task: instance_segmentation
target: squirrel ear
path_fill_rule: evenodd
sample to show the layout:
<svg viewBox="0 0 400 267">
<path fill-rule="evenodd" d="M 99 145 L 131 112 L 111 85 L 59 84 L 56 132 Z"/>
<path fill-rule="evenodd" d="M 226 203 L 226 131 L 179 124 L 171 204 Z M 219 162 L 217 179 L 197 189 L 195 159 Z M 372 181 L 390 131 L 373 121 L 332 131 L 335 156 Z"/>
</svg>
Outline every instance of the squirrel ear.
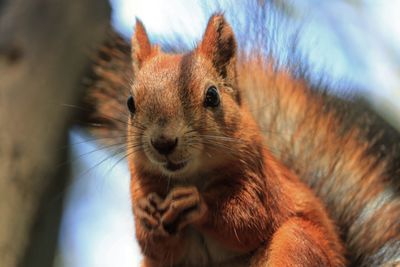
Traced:
<svg viewBox="0 0 400 267">
<path fill-rule="evenodd" d="M 235 75 L 236 51 L 236 43 L 232 28 L 226 21 L 222 14 L 214 14 L 208 21 L 207 27 L 202 40 L 198 48 L 198 52 L 204 55 L 209 59 L 210 59 L 216 69 L 223 78 L 234 78 L 229 76 Z"/>
<path fill-rule="evenodd" d="M 144 61 L 148 59 L 151 56 L 152 52 L 152 47 L 145 29 L 142 23 L 139 19 L 136 19 L 136 22 L 135 31 L 132 37 L 131 42 L 131 50 L 132 48 L 131 54 L 133 67 L 135 72 L 140 69 Z"/>
</svg>

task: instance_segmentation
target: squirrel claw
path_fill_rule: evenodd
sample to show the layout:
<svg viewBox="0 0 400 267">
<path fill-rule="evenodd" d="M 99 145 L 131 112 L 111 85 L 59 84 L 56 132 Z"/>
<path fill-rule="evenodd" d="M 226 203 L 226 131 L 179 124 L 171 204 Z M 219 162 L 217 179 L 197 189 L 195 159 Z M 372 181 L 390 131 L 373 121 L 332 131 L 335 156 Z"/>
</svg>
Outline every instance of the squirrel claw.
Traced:
<svg viewBox="0 0 400 267">
<path fill-rule="evenodd" d="M 160 224 L 160 218 L 161 216 L 159 212 L 156 204 L 157 202 L 155 201 L 162 200 L 155 193 L 151 193 L 150 195 L 144 198 L 139 199 L 137 203 L 135 211 L 136 215 L 143 226 L 148 230 L 153 230 L 158 228 Z"/>
</svg>

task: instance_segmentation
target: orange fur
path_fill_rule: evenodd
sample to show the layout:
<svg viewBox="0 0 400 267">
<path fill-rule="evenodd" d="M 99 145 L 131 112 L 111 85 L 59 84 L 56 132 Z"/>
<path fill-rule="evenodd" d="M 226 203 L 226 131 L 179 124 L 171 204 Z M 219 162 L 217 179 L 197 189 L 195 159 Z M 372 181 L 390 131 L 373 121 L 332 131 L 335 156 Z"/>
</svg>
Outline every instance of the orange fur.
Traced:
<svg viewBox="0 0 400 267">
<path fill-rule="evenodd" d="M 302 239 L 297 237 L 287 244 L 291 233 L 304 237 L 296 226 L 301 225 L 311 236 L 307 241 L 317 254 L 321 251 L 313 240 L 320 240 L 323 247 L 327 244 L 321 236 L 324 229 L 334 233 L 333 224 L 327 219 L 326 211 L 338 226 L 340 237 L 345 242 L 349 266 L 394 266 L 400 257 L 400 199 L 392 184 L 399 176 L 398 152 L 389 141 L 390 133 L 380 118 L 370 112 L 353 113 L 360 104 L 313 92 L 306 78 L 294 78 L 290 65 L 277 69 L 272 58 L 265 57 L 262 51 L 268 48 L 267 20 L 271 15 L 269 9 L 245 1 L 239 12 L 250 14 L 248 21 L 235 23 L 238 29 L 245 30 L 246 44 L 251 46 L 253 53 L 249 54 L 239 50 L 236 57 L 214 57 L 217 45 L 228 37 L 231 28 L 223 28 L 222 39 L 215 40 L 216 34 L 211 29 L 197 49 L 188 54 L 164 54 L 149 43 L 143 26 L 139 37 L 133 40 L 132 63 L 130 59 L 131 46 L 117 36 L 112 36 L 101 49 L 94 68 L 95 75 L 87 102 L 93 107 L 91 122 L 96 122 L 95 135 L 113 142 L 126 143 L 126 100 L 131 89 L 127 87 L 134 81 L 133 92 L 138 110 L 128 132 L 129 142 L 127 146 L 132 175 L 132 201 L 134 206 L 153 191 L 166 198 L 170 191 L 182 187 L 199 187 L 184 203 L 200 199 L 208 202 L 208 213 L 214 212 L 218 227 L 212 228 L 202 216 L 204 209 L 191 217 L 200 220 L 184 227 L 179 240 L 172 239 L 169 247 L 165 239 L 153 239 L 140 225 L 140 220 L 135 216 L 138 238 L 145 254 L 151 254 L 162 258 L 157 260 L 145 259 L 144 266 L 159 266 L 189 257 L 198 265 L 209 266 L 209 259 L 226 262 L 224 266 L 247 266 L 253 263 L 267 262 L 271 251 L 274 261 L 291 260 L 274 248 L 284 247 L 292 253 L 293 244 Z M 137 149 L 141 128 L 159 124 L 154 121 L 173 123 L 162 130 L 168 135 L 182 134 L 188 125 L 197 129 L 197 135 L 218 135 L 232 138 L 213 144 L 190 144 L 203 152 L 187 175 L 171 179 L 160 171 L 159 166 L 149 163 L 146 155 Z M 223 112 L 211 112 L 202 105 L 204 89 L 212 82 L 220 88 Z M 256 161 L 254 142 L 265 145 L 263 166 L 268 167 L 261 171 L 271 178 L 267 189 L 263 179 L 255 179 L 260 161 Z M 138 65 L 135 46 L 143 43 L 152 50 L 144 65 Z M 217 201 L 220 197 L 229 200 L 229 196 L 220 192 L 241 192 L 241 198 L 234 196 L 232 201 Z M 326 207 L 327 212 L 304 184 L 298 182 L 298 178 L 310 187 Z M 180 150 L 180 155 L 173 155 L 176 160 L 187 157 L 189 151 Z M 225 208 L 229 215 L 219 216 L 214 207 Z M 180 52 L 180 44 L 172 41 L 168 48 Z M 256 238 L 242 237 L 240 232 L 253 234 L 255 228 L 257 233 Z M 245 253 L 246 247 L 256 247 L 263 240 L 259 250 Z M 221 16 L 208 25 L 224 25 Z M 311 222 L 307 218 L 319 219 L 322 228 Z M 260 197 L 265 201 L 264 205 L 255 205 Z M 239 203 L 246 203 L 244 208 L 233 209 Z M 233 182 L 240 176 L 244 184 Z M 152 116 L 142 116 L 146 109 Z M 269 225 L 259 225 L 265 219 Z M 189 136 L 196 141 L 201 137 Z M 278 195 L 278 201 L 271 197 Z M 243 217 L 250 223 L 243 223 Z M 241 142 L 231 140 L 246 140 Z"/>
<path fill-rule="evenodd" d="M 318 262 L 328 266 L 345 266 L 344 251 L 333 222 L 329 218 L 322 204 L 305 185 L 264 147 L 263 137 L 246 104 L 242 102 L 236 74 L 236 47 L 232 31 L 222 15 L 214 15 L 210 20 L 203 40 L 196 51 L 185 55 L 170 55 L 158 52 L 140 63 L 135 76 L 132 93 L 136 102 L 136 111 L 131 117 L 128 127 L 128 149 L 132 180 L 131 188 L 136 227 L 136 235 L 145 257 L 143 266 L 150 267 L 177 266 L 232 266 L 233 262 L 239 266 L 313 266 Z M 169 172 L 163 168 L 164 157 L 154 152 L 150 144 L 154 138 L 160 134 L 179 138 L 178 149 L 166 157 L 168 161 L 176 162 L 189 158 L 182 172 Z M 133 60 L 145 58 L 142 54 L 142 47 L 151 47 L 142 24 L 137 23 L 137 33 L 133 39 Z M 216 108 L 205 108 L 203 102 L 205 91 L 212 84 L 218 88 L 222 104 Z M 197 150 L 191 149 L 189 143 L 200 139 Z M 191 132 L 192 136 L 185 141 L 185 132 Z M 214 136 L 214 143 L 208 140 L 209 136 Z M 134 151 L 139 144 L 142 148 Z M 289 253 L 292 257 L 283 257 Z"/>
</svg>

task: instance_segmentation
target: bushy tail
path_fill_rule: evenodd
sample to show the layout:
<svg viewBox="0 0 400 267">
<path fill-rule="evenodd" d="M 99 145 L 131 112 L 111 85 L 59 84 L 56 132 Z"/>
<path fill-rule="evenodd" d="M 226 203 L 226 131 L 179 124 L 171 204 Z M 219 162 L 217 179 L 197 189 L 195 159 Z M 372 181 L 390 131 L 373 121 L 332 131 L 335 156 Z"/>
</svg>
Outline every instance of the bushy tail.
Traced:
<svg viewBox="0 0 400 267">
<path fill-rule="evenodd" d="M 276 21 L 280 16 L 268 16 L 272 6 L 265 2 L 259 3 L 260 7 L 256 10 L 252 4 L 248 5 L 247 14 L 255 14 L 256 20 L 246 21 L 249 36 L 257 36 L 251 39 L 257 50 L 245 50 L 239 62 L 239 80 L 241 88 L 245 90 L 249 105 L 265 136 L 265 143 L 273 153 L 311 187 L 324 202 L 333 218 L 337 223 L 341 231 L 341 235 L 349 251 L 348 258 L 352 266 L 391 266 L 400 265 L 400 134 L 369 110 L 366 104 L 358 100 L 344 100 L 329 94 L 324 85 L 312 86 L 306 74 L 311 71 L 302 61 L 296 52 L 296 44 L 289 45 L 283 59 L 277 60 L 270 51 L 275 51 L 273 42 L 267 39 L 271 34 L 267 29 L 275 19 L 274 25 L 279 25 Z M 269 32 L 268 36 L 258 36 L 263 32 Z"/>
<path fill-rule="evenodd" d="M 243 64 L 240 72 L 242 87 L 247 89 L 247 98 L 265 136 L 265 143 L 273 153 L 308 184 L 325 203 L 329 211 L 341 230 L 341 235 L 347 246 L 349 253 L 348 257 L 353 266 L 379 266 L 396 262 L 400 265 L 400 198 L 394 182 L 400 178 L 396 165 L 398 156 L 397 147 L 400 139 L 389 126 L 376 130 L 376 125 L 383 122 L 373 119 L 376 115 L 364 112 L 354 115 L 350 113 L 356 113 L 358 103 L 341 101 L 333 97 L 316 92 L 309 88 L 304 80 L 295 80 L 286 72 L 273 70 L 270 66 L 251 64 Z M 395 143 L 387 144 L 383 137 L 393 134 L 391 142 L 397 141 L 397 146 Z"/>
<path fill-rule="evenodd" d="M 97 54 L 93 58 L 92 65 L 89 72 L 85 78 L 84 82 L 88 90 L 83 102 L 83 110 L 86 111 L 85 116 L 85 120 L 83 126 L 89 126 L 88 128 L 93 135 L 103 143 L 110 144 L 121 143 L 125 143 L 128 112 L 126 106 L 127 99 L 130 93 L 129 90 L 131 82 L 132 70 L 130 56 L 131 49 L 129 44 L 117 33 L 110 29 L 107 39 L 99 49 Z"/>
</svg>

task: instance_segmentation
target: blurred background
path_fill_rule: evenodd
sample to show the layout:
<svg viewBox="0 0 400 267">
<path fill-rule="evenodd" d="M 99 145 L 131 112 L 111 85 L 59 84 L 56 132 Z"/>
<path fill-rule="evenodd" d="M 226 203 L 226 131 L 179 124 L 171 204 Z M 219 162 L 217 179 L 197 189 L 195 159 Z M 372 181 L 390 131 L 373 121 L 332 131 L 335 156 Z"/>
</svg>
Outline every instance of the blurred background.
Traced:
<svg viewBox="0 0 400 267">
<path fill-rule="evenodd" d="M 193 47 L 201 37 L 210 14 L 215 10 L 202 1 L 188 0 L 128 0 L 90 1 L 7 1 L 0 1 L 0 116 L 1 128 L 10 130 L 0 131 L 0 160 L 11 154 L 11 160 L 0 163 L 0 170 L 5 170 L 0 176 L 0 203 L 0 255 L 0 266 L 108 267 L 115 266 L 139 266 L 140 253 L 134 237 L 134 228 L 129 197 L 129 174 L 122 153 L 114 156 L 79 128 L 69 126 L 83 90 L 79 84 L 88 62 L 87 54 L 104 38 L 108 21 L 112 22 L 113 27 L 127 39 L 131 36 L 136 16 L 142 20 L 152 40 L 181 37 L 186 46 Z M 339 0 L 331 1 L 309 0 L 270 0 L 270 5 L 286 23 L 284 28 L 275 33 L 278 53 L 285 54 L 289 49 L 287 36 L 297 33 L 297 44 L 301 53 L 311 68 L 311 79 L 317 82 L 322 77 L 338 94 L 350 88 L 363 98 L 394 127 L 400 128 L 400 0 Z M 229 21 L 239 20 L 244 21 L 252 19 L 252 14 L 238 15 L 232 5 L 240 2 L 223 0 L 218 8 L 224 11 Z M 31 168 L 34 172 L 25 173 L 17 171 L 22 163 L 32 158 L 39 158 Z M 35 44 L 46 44 L 45 49 L 29 51 L 23 49 L 30 40 Z M 40 140 L 48 141 L 54 139 L 53 143 L 43 143 L 43 147 L 53 147 L 49 151 L 30 146 Z M 52 134 L 55 128 L 61 128 L 65 133 L 61 139 Z M 42 154 L 55 152 L 63 152 L 49 161 Z M 24 21 L 23 27 L 34 27 L 34 31 L 20 30 L 17 21 Z M 47 119 L 41 124 L 31 123 L 44 117 L 54 118 L 54 123 Z M 17 149 L 19 143 L 28 138 L 29 146 Z M 65 73 L 68 66 L 68 75 L 72 77 L 70 81 L 56 73 Z M 66 95 L 65 91 L 72 91 L 72 87 L 79 89 L 72 95 Z M 19 176 L 25 176 L 26 180 L 18 181 Z M 70 50 L 79 52 L 73 55 L 68 54 Z M 44 94 L 44 88 L 50 88 L 48 94 Z M 40 78 L 47 74 L 54 78 Z M 38 166 L 45 166 L 42 174 Z M 22 88 L 17 95 L 15 88 Z M 26 213 L 31 216 L 20 218 Z M 61 118 L 65 120 L 65 124 L 60 123 Z"/>
</svg>

